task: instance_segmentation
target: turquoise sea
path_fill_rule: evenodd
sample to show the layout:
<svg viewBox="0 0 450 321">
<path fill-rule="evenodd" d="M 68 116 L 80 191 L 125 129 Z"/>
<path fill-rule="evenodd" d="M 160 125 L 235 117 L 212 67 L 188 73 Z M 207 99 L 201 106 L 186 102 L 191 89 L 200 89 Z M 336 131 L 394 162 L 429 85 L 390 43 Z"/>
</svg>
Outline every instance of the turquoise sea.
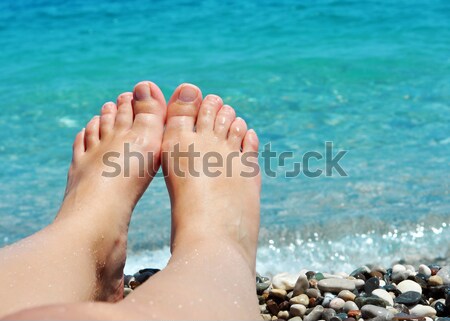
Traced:
<svg viewBox="0 0 450 321">
<path fill-rule="evenodd" d="M 306 151 L 322 152 L 326 141 L 332 141 L 336 151 L 348 151 L 341 163 L 349 177 L 285 178 L 283 172 L 294 160 L 277 169 L 278 177 L 263 177 L 262 216 L 258 269 L 261 273 L 299 270 L 303 268 L 322 270 L 347 270 L 365 263 L 389 264 L 400 259 L 433 261 L 440 258 L 448 263 L 450 255 L 450 2 L 445 0 L 354 1 L 350 0 L 170 1 L 44 1 L 19 0 L 0 2 L 0 201 L 0 245 L 9 244 L 36 231 L 52 221 L 62 199 L 74 135 L 99 109 L 103 103 L 130 89 L 138 81 L 148 79 L 159 84 L 167 98 L 180 82 L 196 83 L 205 93 L 219 93 L 259 134 L 262 145 L 270 143 L 274 151 L 294 151 L 297 162 Z M 156 178 L 138 205 L 131 222 L 129 260 L 125 269 L 130 273 L 142 267 L 163 267 L 169 255 L 170 206 L 163 178 Z"/>
</svg>

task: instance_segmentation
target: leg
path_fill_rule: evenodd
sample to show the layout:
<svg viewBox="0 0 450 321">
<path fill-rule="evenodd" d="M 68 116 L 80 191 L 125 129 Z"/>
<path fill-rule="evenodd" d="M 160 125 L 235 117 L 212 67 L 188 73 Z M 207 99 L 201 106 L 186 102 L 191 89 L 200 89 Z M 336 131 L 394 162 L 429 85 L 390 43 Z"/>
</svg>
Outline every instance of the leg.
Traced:
<svg viewBox="0 0 450 321">
<path fill-rule="evenodd" d="M 145 319 L 259 319 L 259 313 L 255 285 L 255 261 L 259 222 L 259 206 L 260 178 L 256 155 L 258 140 L 253 130 L 248 131 L 245 122 L 236 116 L 232 107 L 224 105 L 219 97 L 211 95 L 202 100 L 200 91 L 192 85 L 181 85 L 175 92 L 168 105 L 168 117 L 162 146 L 163 156 L 163 167 L 172 203 L 172 256 L 166 268 L 154 276 L 126 298 L 122 304 L 128 306 L 130 310 L 142 313 Z M 167 152 L 175 151 L 177 143 L 180 151 L 187 151 L 189 145 L 193 144 L 195 152 L 200 152 L 199 157 L 188 161 L 184 158 L 177 160 Z M 207 172 L 204 161 L 208 153 L 211 157 L 209 162 L 216 162 L 217 157 L 224 159 L 222 163 Z M 248 157 L 247 162 L 252 162 L 252 168 L 242 160 L 245 153 Z M 254 172 L 250 177 L 243 177 L 242 172 Z M 198 178 L 194 172 L 189 173 L 189 168 L 198 171 Z M 185 177 L 180 177 L 180 172 L 185 173 Z"/>
<path fill-rule="evenodd" d="M 15 244 L 0 250 L 0 281 L 7 289 L 0 292 L 0 316 L 22 309 L 39 305 L 92 300 L 116 301 L 123 296 L 123 270 L 126 252 L 127 232 L 132 210 L 155 174 L 160 162 L 160 150 L 166 113 L 165 101 L 161 92 L 157 86 L 149 82 L 142 82 L 135 87 L 134 93 L 125 93 L 118 97 L 117 104 L 108 103 L 103 106 L 101 116 L 95 116 L 77 136 L 74 144 L 73 159 L 69 172 L 66 192 L 62 206 L 54 222 L 43 230 Z M 143 157 L 142 163 L 137 157 L 129 160 L 129 170 L 126 176 L 122 172 L 104 177 L 105 172 L 110 173 L 114 168 L 110 166 L 112 161 L 123 170 L 127 161 L 123 156 L 126 143 L 131 154 L 135 152 L 145 156 L 151 153 L 152 157 Z M 105 162 L 105 155 L 111 155 L 107 159 L 110 163 Z"/>
</svg>

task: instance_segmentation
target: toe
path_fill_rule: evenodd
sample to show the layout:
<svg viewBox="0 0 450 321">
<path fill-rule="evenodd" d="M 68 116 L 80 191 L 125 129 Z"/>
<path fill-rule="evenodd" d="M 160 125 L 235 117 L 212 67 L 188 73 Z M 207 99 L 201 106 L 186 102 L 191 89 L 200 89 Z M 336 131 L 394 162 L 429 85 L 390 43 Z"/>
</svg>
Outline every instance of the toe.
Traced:
<svg viewBox="0 0 450 321">
<path fill-rule="evenodd" d="M 99 143 L 100 139 L 100 134 L 99 130 L 100 124 L 100 117 L 98 116 L 94 116 L 89 122 L 86 126 L 85 135 L 85 141 L 86 151 L 87 151 L 95 146 Z"/>
<path fill-rule="evenodd" d="M 121 130 L 125 130 L 130 129 L 133 123 L 133 117 L 132 102 L 133 94 L 129 91 L 118 96 L 117 101 L 117 113 L 115 121 L 115 128 L 120 131 Z"/>
<path fill-rule="evenodd" d="M 83 128 L 76 136 L 73 145 L 73 157 L 74 161 L 76 161 L 84 154 L 85 150 L 85 128 Z"/>
<path fill-rule="evenodd" d="M 201 92 L 199 88 L 190 84 L 181 84 L 175 91 L 170 100 L 168 105 L 166 129 L 167 135 L 179 134 L 185 132 L 193 132 L 200 104 L 201 104 L 202 98 Z"/>
<path fill-rule="evenodd" d="M 133 131 L 142 137 L 146 137 L 150 136 L 161 141 L 166 114 L 166 105 L 164 97 L 161 91 L 157 85 L 149 81 L 145 81 L 137 84 L 134 89 L 133 94 L 133 108 L 134 114 Z"/>
<path fill-rule="evenodd" d="M 245 135 L 242 145 L 243 152 L 258 152 L 259 142 L 259 140 L 256 133 L 253 129 L 249 129 Z"/>
<path fill-rule="evenodd" d="M 234 109 L 230 106 L 228 105 L 224 105 L 219 111 L 215 120 L 214 130 L 215 134 L 218 138 L 225 139 L 227 138 L 228 132 L 230 127 L 236 116 Z"/>
<path fill-rule="evenodd" d="M 222 107 L 223 103 L 222 99 L 219 96 L 213 95 L 206 96 L 201 105 L 200 108 L 196 123 L 196 132 L 203 133 L 212 132 L 214 128 L 214 124 L 218 110 Z"/>
<path fill-rule="evenodd" d="M 244 138 L 247 131 L 247 125 L 245 121 L 241 118 L 237 117 L 233 122 L 230 127 L 228 135 L 228 141 L 232 148 L 240 150 L 242 146 L 242 142 Z"/>
<path fill-rule="evenodd" d="M 100 137 L 102 138 L 106 137 L 112 133 L 114 125 L 117 112 L 117 106 L 112 102 L 108 102 L 103 105 L 103 106 L 101 110 L 100 123 Z"/>
</svg>

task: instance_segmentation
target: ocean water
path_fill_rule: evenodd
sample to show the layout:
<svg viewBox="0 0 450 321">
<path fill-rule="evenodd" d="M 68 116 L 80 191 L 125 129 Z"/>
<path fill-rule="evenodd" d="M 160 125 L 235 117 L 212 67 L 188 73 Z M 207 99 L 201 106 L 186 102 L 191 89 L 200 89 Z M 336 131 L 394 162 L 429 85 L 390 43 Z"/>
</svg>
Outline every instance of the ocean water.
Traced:
<svg viewBox="0 0 450 321">
<path fill-rule="evenodd" d="M 52 221 L 62 199 L 74 135 L 105 102 L 130 89 L 138 81 L 148 79 L 157 83 L 168 98 L 175 87 L 182 82 L 196 83 L 204 92 L 220 94 L 258 132 L 262 146 L 269 143 L 275 152 L 291 151 L 296 155 L 283 166 L 273 167 L 278 177 L 263 176 L 261 224 L 257 269 L 260 273 L 293 272 L 305 268 L 320 270 L 348 270 L 366 263 L 390 264 L 399 260 L 449 262 L 450 246 L 450 2 L 442 0 L 358 1 L 349 0 L 285 1 L 142 1 L 42 1 L 19 0 L 0 2 L 0 193 L 0 245 L 9 244 L 35 232 Z M 130 273 L 142 267 L 164 267 L 169 256 L 170 206 L 163 179 L 157 177 L 137 206 L 131 224 L 126 272 Z M 307 151 L 323 152 L 325 141 L 333 141 L 335 152 L 348 151 L 340 163 L 349 176 L 285 178 L 284 172 Z M 312 162 L 318 169 L 324 163 Z"/>
</svg>

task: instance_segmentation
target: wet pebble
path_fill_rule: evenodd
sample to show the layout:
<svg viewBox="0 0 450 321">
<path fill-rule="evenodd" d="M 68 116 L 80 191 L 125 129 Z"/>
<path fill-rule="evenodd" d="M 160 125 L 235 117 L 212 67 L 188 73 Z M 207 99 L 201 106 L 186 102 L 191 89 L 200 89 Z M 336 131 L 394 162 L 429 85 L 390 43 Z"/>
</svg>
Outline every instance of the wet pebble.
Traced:
<svg viewBox="0 0 450 321">
<path fill-rule="evenodd" d="M 404 280 L 397 285 L 398 290 L 403 293 L 410 291 L 414 291 L 420 293 L 420 294 L 422 293 L 422 289 L 420 285 L 417 283 L 411 280 Z"/>
<path fill-rule="evenodd" d="M 386 290 L 382 289 L 374 289 L 376 290 L 372 291 L 372 295 L 380 298 L 386 301 L 388 305 L 393 306 L 394 304 L 393 298 L 392 297 Z"/>
<path fill-rule="evenodd" d="M 384 320 L 391 320 L 394 316 L 386 309 L 378 306 L 372 305 L 366 305 L 361 308 L 361 313 L 363 318 L 368 319 L 370 319 L 378 317 Z"/>
<path fill-rule="evenodd" d="M 343 290 L 347 290 L 352 291 L 355 289 L 355 284 L 353 281 L 345 279 L 324 279 L 320 281 L 319 280 L 318 286 L 319 290 L 326 292 L 329 292 L 338 293 Z"/>
<path fill-rule="evenodd" d="M 372 277 L 366 281 L 364 286 L 364 290 L 367 295 L 371 295 L 374 290 L 379 288 L 379 278 L 375 277 Z"/>
<path fill-rule="evenodd" d="M 421 297 L 422 297 L 420 293 L 413 291 L 409 291 L 399 295 L 399 296 L 395 298 L 395 302 L 398 303 L 408 305 L 414 305 L 418 303 L 421 299 Z"/>
<path fill-rule="evenodd" d="M 426 277 L 430 277 L 431 275 L 431 270 L 427 265 L 423 264 L 421 264 L 420 266 L 419 264 L 418 272 L 426 276 Z"/>
<path fill-rule="evenodd" d="M 436 310 L 430 306 L 423 305 L 419 304 L 417 304 L 417 305 L 411 308 L 410 309 L 410 313 L 414 315 L 425 317 L 435 317 L 436 315 Z"/>
</svg>

